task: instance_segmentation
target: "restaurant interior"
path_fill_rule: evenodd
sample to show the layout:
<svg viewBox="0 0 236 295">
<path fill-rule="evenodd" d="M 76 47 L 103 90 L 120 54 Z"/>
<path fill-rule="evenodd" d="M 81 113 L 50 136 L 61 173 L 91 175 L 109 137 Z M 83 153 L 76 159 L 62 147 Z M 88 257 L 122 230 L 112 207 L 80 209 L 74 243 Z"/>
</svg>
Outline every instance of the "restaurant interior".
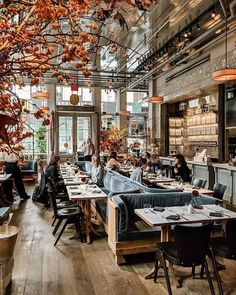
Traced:
<svg viewBox="0 0 236 295">
<path fill-rule="evenodd" d="M 61 0 L 0 0 L 0 241 L 0 295 L 77 295 L 184 294 L 236 294 L 236 38 L 236 0 Z"/>
</svg>

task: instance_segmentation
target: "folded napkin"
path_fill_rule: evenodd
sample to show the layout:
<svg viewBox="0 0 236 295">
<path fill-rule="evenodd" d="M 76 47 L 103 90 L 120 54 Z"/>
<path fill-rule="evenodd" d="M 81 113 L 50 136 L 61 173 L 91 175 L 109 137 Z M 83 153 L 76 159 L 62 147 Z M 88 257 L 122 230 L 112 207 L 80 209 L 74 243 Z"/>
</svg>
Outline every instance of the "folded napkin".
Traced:
<svg viewBox="0 0 236 295">
<path fill-rule="evenodd" d="M 95 189 L 91 192 L 94 193 L 101 193 L 101 190 L 97 189 Z"/>
<path fill-rule="evenodd" d="M 180 219 L 180 215 L 176 214 L 178 215 L 170 215 L 166 217 L 166 219 L 173 220 L 179 220 Z"/>
<path fill-rule="evenodd" d="M 81 191 L 77 191 L 75 192 L 71 192 L 71 195 L 76 195 L 81 194 Z"/>
<path fill-rule="evenodd" d="M 222 217 L 223 216 L 221 212 L 211 212 L 210 211 L 209 216 L 218 217 Z"/>
</svg>

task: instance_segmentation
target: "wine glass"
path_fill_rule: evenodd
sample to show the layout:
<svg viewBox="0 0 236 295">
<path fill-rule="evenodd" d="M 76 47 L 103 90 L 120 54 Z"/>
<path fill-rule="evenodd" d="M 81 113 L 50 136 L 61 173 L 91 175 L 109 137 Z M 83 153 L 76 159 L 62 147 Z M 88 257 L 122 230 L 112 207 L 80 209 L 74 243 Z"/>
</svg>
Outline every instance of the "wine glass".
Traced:
<svg viewBox="0 0 236 295">
<path fill-rule="evenodd" d="M 79 170 L 76 168 L 74 170 L 75 174 L 77 174 Z"/>
</svg>

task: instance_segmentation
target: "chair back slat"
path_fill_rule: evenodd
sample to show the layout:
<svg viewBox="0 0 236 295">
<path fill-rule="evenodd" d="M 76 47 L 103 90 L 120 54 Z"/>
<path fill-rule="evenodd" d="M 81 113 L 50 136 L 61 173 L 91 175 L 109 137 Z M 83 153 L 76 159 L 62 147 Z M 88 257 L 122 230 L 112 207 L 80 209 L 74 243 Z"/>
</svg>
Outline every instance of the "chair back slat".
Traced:
<svg viewBox="0 0 236 295">
<path fill-rule="evenodd" d="M 193 177 L 191 183 L 192 185 L 198 187 L 205 188 L 207 181 L 203 179 Z"/>
<path fill-rule="evenodd" d="M 52 208 L 54 212 L 55 217 L 57 214 L 57 205 L 55 195 L 51 186 L 49 182 L 47 185 L 46 184 L 48 194 L 50 199 Z"/>
<path fill-rule="evenodd" d="M 224 185 L 219 183 L 215 183 L 213 188 L 214 194 L 213 192 L 213 197 L 217 198 L 218 199 L 222 200 L 226 189 L 228 187 Z"/>
<path fill-rule="evenodd" d="M 176 247 L 177 251 L 180 261 L 183 266 L 188 266 L 199 265 L 203 264 L 206 254 L 209 248 L 208 247 L 209 238 L 213 223 L 205 225 L 197 226 L 192 226 L 176 225 L 174 232 Z"/>
</svg>

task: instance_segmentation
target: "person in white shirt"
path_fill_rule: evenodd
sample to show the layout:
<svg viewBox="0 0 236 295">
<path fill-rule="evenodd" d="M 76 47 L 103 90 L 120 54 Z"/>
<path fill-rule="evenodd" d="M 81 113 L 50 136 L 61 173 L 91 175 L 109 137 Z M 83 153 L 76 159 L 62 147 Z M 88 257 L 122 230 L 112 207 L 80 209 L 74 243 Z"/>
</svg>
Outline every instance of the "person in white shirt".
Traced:
<svg viewBox="0 0 236 295">
<path fill-rule="evenodd" d="M 141 159 L 135 163 L 135 168 L 132 172 L 130 176 L 131 179 L 140 183 L 142 183 L 143 170 L 147 167 L 147 163 L 146 159 Z"/>
<path fill-rule="evenodd" d="M 85 161 L 91 161 L 92 157 L 92 156 L 95 152 L 94 144 L 93 144 L 91 139 L 89 138 L 88 138 L 86 143 L 83 148 L 84 158 Z"/>
<path fill-rule="evenodd" d="M 92 165 L 91 174 L 90 172 L 92 182 L 96 184 L 100 187 L 104 186 L 103 185 L 104 170 L 103 166 L 100 161 L 100 159 L 99 157 L 94 155 L 93 157 L 92 155 Z"/>
<path fill-rule="evenodd" d="M 14 152 L 10 153 L 3 151 L 5 152 L 0 152 L 0 162 L 4 164 L 6 168 L 6 173 L 8 174 L 12 174 L 12 176 L 9 182 L 5 182 L 3 185 L 3 189 L 5 194 L 7 195 L 7 199 L 12 203 L 14 199 L 12 191 L 13 189 L 13 181 L 16 189 L 21 199 L 27 199 L 31 197 L 26 193 L 22 177 L 21 172 L 19 165 L 20 165 L 19 160 L 19 156 L 17 156 Z"/>
</svg>

